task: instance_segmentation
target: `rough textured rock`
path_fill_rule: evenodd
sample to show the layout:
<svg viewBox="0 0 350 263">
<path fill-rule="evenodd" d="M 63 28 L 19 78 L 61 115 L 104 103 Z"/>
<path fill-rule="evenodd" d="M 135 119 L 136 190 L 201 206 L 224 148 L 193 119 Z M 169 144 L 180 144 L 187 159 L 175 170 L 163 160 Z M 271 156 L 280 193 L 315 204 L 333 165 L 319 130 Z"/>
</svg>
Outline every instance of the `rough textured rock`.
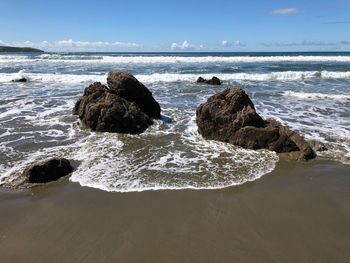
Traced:
<svg viewBox="0 0 350 263">
<path fill-rule="evenodd" d="M 161 110 L 159 105 L 157 101 L 153 97 L 151 92 L 141 83 L 132 75 L 126 72 L 109 72 L 107 79 L 108 86 L 110 90 L 110 92 L 115 94 L 129 101 L 134 102 L 138 105 L 138 107 L 150 117 L 155 118 L 160 118 L 160 114 Z"/>
<path fill-rule="evenodd" d="M 78 115 L 84 125 L 90 128 L 94 131 L 107 132 L 130 133 L 140 133 L 147 129 L 153 122 L 148 115 L 143 112 L 135 102 L 131 102 L 113 93 L 105 86 L 98 82 L 96 82 L 85 89 L 83 97 L 77 102 L 72 113 Z"/>
<path fill-rule="evenodd" d="M 35 164 L 27 168 L 23 171 L 22 175 L 26 180 L 27 183 L 46 183 L 57 180 L 62 177 L 67 175 L 73 171 L 73 169 L 68 160 L 63 158 L 55 158 L 41 163 Z"/>
<path fill-rule="evenodd" d="M 216 140 L 231 143 L 249 149 L 267 149 L 275 151 L 278 153 L 293 152 L 293 158 L 299 160 L 306 160 L 314 158 L 315 154 L 309 144 L 301 136 L 275 121 L 265 121 L 256 113 L 254 105 L 245 92 L 239 88 L 231 88 L 216 94 L 208 99 L 208 101 L 198 106 L 196 114 L 196 119 L 199 133 L 206 139 Z"/>
<path fill-rule="evenodd" d="M 214 76 L 213 78 L 212 76 L 212 78 L 208 80 L 201 77 L 198 78 L 196 82 L 199 83 L 205 83 L 211 85 L 221 85 L 221 80 L 218 78 Z"/>
</svg>

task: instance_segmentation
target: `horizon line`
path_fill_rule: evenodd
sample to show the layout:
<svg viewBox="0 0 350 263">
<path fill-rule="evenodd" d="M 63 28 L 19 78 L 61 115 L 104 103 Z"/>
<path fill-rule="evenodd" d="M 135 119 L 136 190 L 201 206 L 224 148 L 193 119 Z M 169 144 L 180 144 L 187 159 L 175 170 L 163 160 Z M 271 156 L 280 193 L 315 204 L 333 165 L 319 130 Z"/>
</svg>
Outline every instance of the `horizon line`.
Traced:
<svg viewBox="0 0 350 263">
<path fill-rule="evenodd" d="M 0 52 L 0 54 L 9 53 L 44 53 L 48 54 L 53 53 L 83 53 L 106 54 L 110 53 L 110 54 L 114 53 L 125 54 L 181 54 L 202 53 L 202 54 L 209 53 L 207 54 L 214 53 L 222 54 L 243 53 L 350 53 L 350 50 L 344 51 L 327 50 L 325 51 L 318 50 L 308 51 L 279 51 L 275 50 L 271 51 L 201 51 L 197 50 L 181 51 L 82 51 L 50 51 L 40 50 L 43 52 L 32 52 L 28 51 L 28 52 L 24 51 L 6 52 Z M 17 47 L 20 48 L 33 48 L 31 47 Z"/>
</svg>

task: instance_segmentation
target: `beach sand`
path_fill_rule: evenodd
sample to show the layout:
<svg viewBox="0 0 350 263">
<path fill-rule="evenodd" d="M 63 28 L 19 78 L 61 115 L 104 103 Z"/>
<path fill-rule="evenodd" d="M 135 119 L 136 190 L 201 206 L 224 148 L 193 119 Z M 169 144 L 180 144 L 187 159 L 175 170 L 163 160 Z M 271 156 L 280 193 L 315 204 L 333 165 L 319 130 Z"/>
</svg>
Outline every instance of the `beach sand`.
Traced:
<svg viewBox="0 0 350 263">
<path fill-rule="evenodd" d="M 306 163 L 299 163 L 281 160 L 274 171 L 253 182 L 220 190 L 197 190 L 151 191 L 128 193 L 110 193 L 95 189 L 82 187 L 65 179 L 47 186 L 19 192 L 6 190 L 0 190 L 0 262 L 241 262 L 350 262 L 350 167 L 339 163 L 324 161 L 313 161 Z"/>
</svg>

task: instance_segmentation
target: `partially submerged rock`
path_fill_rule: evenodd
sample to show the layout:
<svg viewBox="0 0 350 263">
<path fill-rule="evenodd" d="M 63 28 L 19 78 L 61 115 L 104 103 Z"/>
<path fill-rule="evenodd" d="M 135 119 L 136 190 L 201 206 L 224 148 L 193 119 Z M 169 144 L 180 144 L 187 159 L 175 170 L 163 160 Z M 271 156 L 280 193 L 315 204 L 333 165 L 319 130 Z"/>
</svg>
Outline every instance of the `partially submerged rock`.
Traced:
<svg viewBox="0 0 350 263">
<path fill-rule="evenodd" d="M 61 158 L 53 158 L 43 162 L 32 165 L 23 171 L 22 176 L 25 179 L 24 183 L 38 184 L 42 183 L 46 183 L 58 180 L 58 179 L 71 173 L 73 169 L 70 163 L 67 159 Z"/>
<path fill-rule="evenodd" d="M 98 82 L 96 82 L 85 89 L 84 96 L 75 104 L 74 114 L 78 115 L 84 125 L 88 127 L 93 131 L 106 132 L 131 133 L 140 133 L 147 129 L 153 122 L 137 105 L 136 103 L 127 101 L 121 97 L 109 92 L 107 87 Z"/>
<path fill-rule="evenodd" d="M 20 77 L 22 78 L 12 80 L 12 82 L 19 82 L 23 83 L 28 82 L 28 79 L 24 77 Z"/>
<path fill-rule="evenodd" d="M 54 181 L 56 181 L 61 178 L 70 174 L 73 170 L 71 163 L 67 159 L 63 158 L 52 158 L 45 161 L 41 161 L 34 163 L 30 165 L 22 171 L 16 171 L 9 175 L 10 176 L 5 177 L 0 180 L 0 187 L 15 189 L 22 189 L 29 188 Z"/>
<path fill-rule="evenodd" d="M 207 79 L 209 80 L 202 78 L 204 77 L 199 77 L 196 82 L 199 83 L 205 83 L 211 85 L 221 85 L 221 80 L 218 78 L 214 76 L 210 79 Z"/>
<path fill-rule="evenodd" d="M 156 118 L 160 118 L 160 114 L 161 110 L 159 105 L 157 101 L 153 97 L 151 92 L 131 74 L 126 72 L 109 72 L 107 79 L 107 82 L 110 92 L 123 98 L 131 102 L 135 102 L 142 111 L 146 113 L 149 117 Z"/>
<path fill-rule="evenodd" d="M 216 94 L 209 98 L 207 102 L 199 105 L 196 114 L 196 120 L 199 132 L 205 139 L 216 140 L 231 143 L 249 149 L 268 149 L 278 153 L 293 152 L 293 158 L 299 160 L 306 160 L 314 158 L 316 156 L 309 143 L 304 140 L 300 135 L 275 121 L 265 121 L 256 113 L 254 105 L 245 92 L 239 88 L 230 88 Z"/>
<path fill-rule="evenodd" d="M 160 107 L 157 101 L 153 98 L 152 94 L 146 87 L 130 74 L 125 72 L 110 72 L 107 79 L 108 87 L 98 82 L 91 85 L 85 89 L 83 97 L 76 103 L 73 113 L 78 115 L 83 124 L 92 130 L 102 132 L 133 133 L 141 133 L 154 123 L 151 118 L 160 118 Z"/>
</svg>

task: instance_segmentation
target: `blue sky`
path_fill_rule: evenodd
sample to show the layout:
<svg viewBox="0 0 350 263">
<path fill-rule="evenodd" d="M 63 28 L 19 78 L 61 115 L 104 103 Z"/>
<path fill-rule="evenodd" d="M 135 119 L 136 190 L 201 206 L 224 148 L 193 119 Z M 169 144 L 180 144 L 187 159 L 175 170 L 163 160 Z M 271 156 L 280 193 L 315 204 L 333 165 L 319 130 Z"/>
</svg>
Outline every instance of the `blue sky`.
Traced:
<svg viewBox="0 0 350 263">
<path fill-rule="evenodd" d="M 210 1 L 206 0 L 198 1 L 188 0 L 164 1 L 108 1 L 104 0 L 94 1 L 68 0 L 54 1 L 32 0 L 0 0 L 0 44 L 34 46 L 50 51 L 209 51 L 350 51 L 350 0 L 317 0 L 299 1 L 277 0 L 254 0 L 236 1 L 222 0 Z"/>
</svg>

